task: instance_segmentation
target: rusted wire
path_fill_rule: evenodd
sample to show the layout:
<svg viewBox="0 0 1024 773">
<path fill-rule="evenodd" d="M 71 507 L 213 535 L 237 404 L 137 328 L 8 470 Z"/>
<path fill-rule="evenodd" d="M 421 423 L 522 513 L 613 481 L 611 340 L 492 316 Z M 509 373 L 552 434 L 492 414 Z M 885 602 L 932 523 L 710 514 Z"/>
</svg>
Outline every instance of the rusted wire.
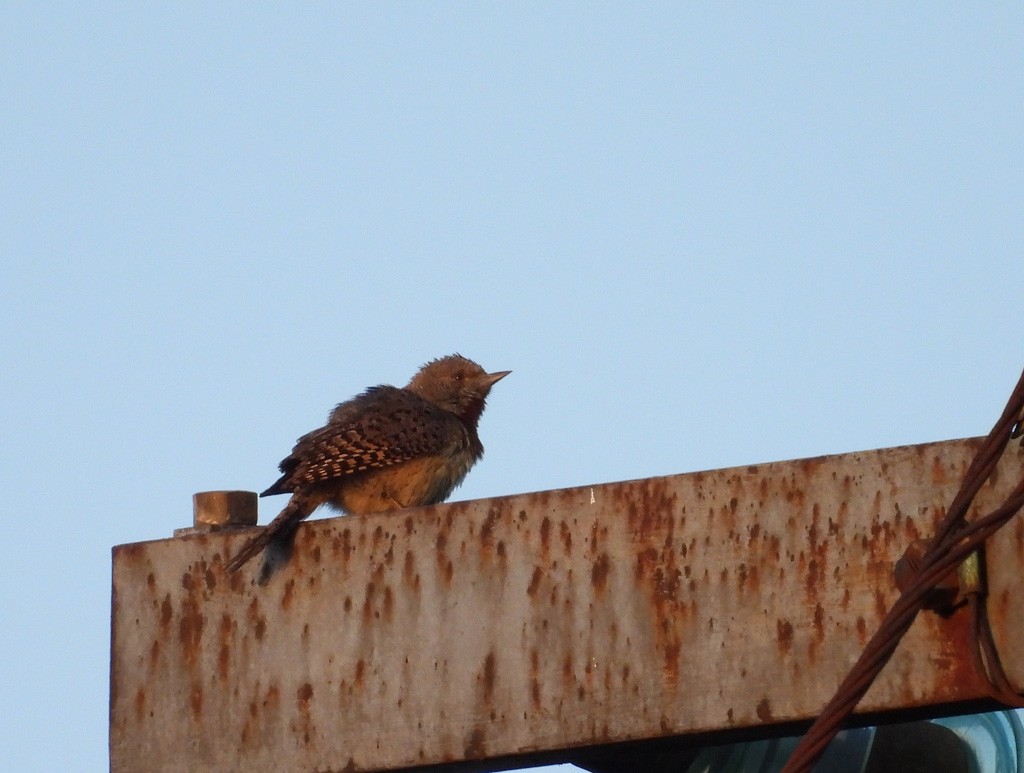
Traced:
<svg viewBox="0 0 1024 773">
<path fill-rule="evenodd" d="M 890 658 L 936 584 L 952 571 L 1024 506 L 1024 479 L 999 508 L 982 518 L 967 523 L 966 516 L 974 497 L 991 474 L 1010 440 L 1020 436 L 1024 430 L 1022 415 L 1024 411 L 1024 376 L 1023 372 L 1004 410 L 976 454 L 945 516 L 928 545 L 917 571 L 865 647 L 860 657 L 787 761 L 782 773 L 808 773 Z M 1009 683 L 1001 667 L 984 609 L 984 600 L 973 594 L 969 598 L 977 634 L 974 657 L 976 666 L 988 683 L 993 697 L 1010 705 L 1020 705 L 1021 700 Z"/>
<path fill-rule="evenodd" d="M 1024 707 L 1024 696 L 1020 695 L 1009 681 L 1003 669 L 988 620 L 983 594 L 973 594 L 967 598 L 972 619 L 972 656 L 975 670 L 985 681 L 990 697 L 1001 703 L 1018 708 Z"/>
</svg>

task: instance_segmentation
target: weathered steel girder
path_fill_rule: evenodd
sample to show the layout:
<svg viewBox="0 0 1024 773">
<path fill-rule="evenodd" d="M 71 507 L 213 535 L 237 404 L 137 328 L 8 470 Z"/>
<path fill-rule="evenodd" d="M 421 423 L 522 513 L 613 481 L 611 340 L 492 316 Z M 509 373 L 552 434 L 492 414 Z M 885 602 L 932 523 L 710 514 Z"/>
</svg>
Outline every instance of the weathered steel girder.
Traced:
<svg viewBox="0 0 1024 773">
<path fill-rule="evenodd" d="M 255 584 L 259 561 L 230 578 L 223 571 L 224 560 L 243 543 L 245 532 L 208 534 L 120 546 L 113 550 L 111 765 L 114 771 L 278 770 L 369 771 L 773 725 L 812 718 L 827 700 L 896 595 L 891 568 L 911 541 L 929 535 L 969 463 L 978 441 L 960 440 L 480 500 L 371 516 L 315 520 L 300 527 L 292 561 L 263 588 Z M 964 618 L 922 614 L 860 706 L 860 711 L 877 712 L 972 702 L 985 694 L 970 665 Z M 1010 675 L 1024 683 L 1024 638 L 1018 589 L 1024 558 L 1024 525 L 1018 517 L 989 546 L 990 617 Z M 1024 473 L 1024 452 L 1014 444 L 974 502 L 980 512 L 996 506 Z"/>
</svg>

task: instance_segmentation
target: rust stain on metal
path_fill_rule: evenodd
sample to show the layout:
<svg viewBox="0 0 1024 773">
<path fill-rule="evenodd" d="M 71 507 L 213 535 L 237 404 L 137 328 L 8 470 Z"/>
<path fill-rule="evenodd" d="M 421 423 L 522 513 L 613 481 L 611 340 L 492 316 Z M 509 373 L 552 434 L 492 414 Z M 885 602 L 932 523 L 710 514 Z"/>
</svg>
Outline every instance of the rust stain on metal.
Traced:
<svg viewBox="0 0 1024 773">
<path fill-rule="evenodd" d="M 788 620 L 780 619 L 776 621 L 777 639 L 780 645 L 780 649 L 784 654 L 788 654 L 793 645 L 793 628 L 792 623 Z"/>
<path fill-rule="evenodd" d="M 561 520 L 559 527 L 560 536 L 563 546 L 563 550 L 566 556 L 572 556 L 572 545 L 573 543 L 572 530 L 566 520 Z"/>
<path fill-rule="evenodd" d="M 170 624 L 173 618 L 173 606 L 172 608 L 170 593 L 166 593 L 160 607 L 160 624 L 162 628 L 167 628 Z"/>
<path fill-rule="evenodd" d="M 567 652 L 564 656 L 562 666 L 562 681 L 564 687 L 570 687 L 575 684 L 574 663 L 573 652 Z"/>
<path fill-rule="evenodd" d="M 737 591 L 742 594 L 745 591 L 748 577 L 748 568 L 746 562 L 741 562 L 737 568 Z"/>
<path fill-rule="evenodd" d="M 407 550 L 405 554 L 403 566 L 403 580 L 406 586 L 414 591 L 419 589 L 419 577 L 416 571 L 416 562 L 415 555 L 411 550 Z"/>
<path fill-rule="evenodd" d="M 257 641 L 262 640 L 266 630 L 266 618 L 260 612 L 258 600 L 258 596 L 253 596 L 247 608 L 247 620 L 252 631 Z"/>
<path fill-rule="evenodd" d="M 364 601 L 362 609 L 362 613 L 364 624 L 369 623 L 372 619 L 374 615 L 374 598 L 377 592 L 375 582 L 371 580 L 366 586 Z"/>
<path fill-rule="evenodd" d="M 856 620 L 856 629 L 859 641 L 862 645 L 867 643 L 869 633 L 867 629 L 867 624 L 863 616 L 859 615 Z"/>
<path fill-rule="evenodd" d="M 493 697 L 496 677 L 495 662 L 495 656 L 493 650 L 487 654 L 485 659 L 482 674 L 484 699 L 489 702 Z"/>
<path fill-rule="evenodd" d="M 535 598 L 537 594 L 543 576 L 543 572 L 540 566 L 535 566 L 527 589 L 527 593 L 531 598 Z"/>
<path fill-rule="evenodd" d="M 607 553 L 603 552 L 598 557 L 592 567 L 591 574 L 592 583 L 596 592 L 600 595 L 605 590 L 608 580 L 608 576 L 611 570 L 611 562 Z"/>
<path fill-rule="evenodd" d="M 435 541 L 436 559 L 438 571 L 446 586 L 450 586 L 454 577 L 454 565 L 452 561 L 448 556 L 446 550 L 448 543 L 448 529 L 447 524 L 438 533 Z"/>
<path fill-rule="evenodd" d="M 233 621 L 230 615 L 226 612 L 222 614 L 219 631 L 218 675 L 222 682 L 226 682 L 230 673 L 231 655 L 231 638 L 233 627 Z"/>
<path fill-rule="evenodd" d="M 485 735 L 483 727 L 476 727 L 471 732 L 465 743 L 464 750 L 464 758 L 470 760 L 483 758 L 486 753 Z"/>
<path fill-rule="evenodd" d="M 646 588 L 651 619 L 651 626 L 656 648 L 660 655 L 662 674 L 666 684 L 674 686 L 679 682 L 680 657 L 683 649 L 680 631 L 686 609 L 682 596 L 682 572 L 678 563 L 680 557 L 677 551 L 664 545 L 672 542 L 676 516 L 675 497 L 669 493 L 662 478 L 635 482 L 630 489 L 619 492 L 631 529 L 647 541 L 661 545 L 642 548 L 636 553 L 635 574 L 637 582 Z M 723 569 L 722 583 L 727 581 L 727 570 Z M 731 512 L 733 508 L 725 507 L 725 512 Z"/>
<path fill-rule="evenodd" d="M 546 556 L 550 549 L 551 520 L 548 516 L 544 516 L 540 524 L 540 534 L 542 554 Z"/>
<path fill-rule="evenodd" d="M 200 610 L 199 601 L 189 594 L 183 601 L 182 609 L 179 621 L 179 638 L 186 665 L 191 666 L 195 664 L 199 656 L 205 619 Z"/>
<path fill-rule="evenodd" d="M 970 650 L 972 632 L 969 617 L 963 614 L 959 615 L 954 614 L 948 618 L 938 618 L 931 622 L 940 624 L 942 634 L 940 643 L 933 655 L 933 663 L 941 676 L 938 689 L 944 690 L 951 700 L 955 700 L 958 694 L 965 690 L 982 692 L 984 688 L 967 654 Z"/>
<path fill-rule="evenodd" d="M 398 515 L 318 520 L 300 527 L 292 563 L 260 587 L 254 570 L 225 577 L 222 558 L 238 549 L 245 533 L 221 533 L 119 547 L 114 552 L 111 717 L 111 770 L 276 769 L 382 770 L 466 759 L 807 719 L 819 709 L 894 599 L 891 567 L 912 539 L 927 535 L 944 510 L 974 449 L 974 440 L 775 463 L 412 510 Z M 862 705 L 864 711 L 976 699 L 980 690 L 969 669 L 963 618 L 921 615 Z M 988 546 L 993 581 L 989 611 L 1007 666 L 1024 661 L 1018 571 L 1024 559 L 1024 525 L 1017 523 Z M 1024 454 L 1007 458 L 998 481 L 981 490 L 978 509 L 998 500 L 1024 473 Z"/>
<path fill-rule="evenodd" d="M 148 668 L 151 673 L 156 668 L 159 663 L 160 657 L 160 639 L 154 639 L 150 647 L 149 654 Z"/>
<path fill-rule="evenodd" d="M 500 511 L 492 508 L 489 511 L 480 529 L 480 541 L 482 550 L 486 552 L 494 549 L 494 533 L 495 525 L 500 517 Z"/>
<path fill-rule="evenodd" d="M 145 688 L 140 686 L 137 690 L 134 703 L 135 713 L 137 721 L 141 721 L 145 715 L 146 703 L 146 697 Z"/>
<path fill-rule="evenodd" d="M 352 542 L 351 529 L 346 528 L 341 530 L 340 534 L 335 535 L 331 541 L 331 546 L 332 556 L 337 559 L 347 560 L 354 550 Z"/>
<path fill-rule="evenodd" d="M 539 657 L 537 649 L 531 649 L 530 662 L 530 687 L 531 701 L 534 711 L 538 710 L 541 706 L 541 686 L 539 678 Z"/>
<path fill-rule="evenodd" d="M 314 692 L 313 687 L 308 681 L 299 687 L 296 693 L 296 705 L 299 716 L 299 725 L 303 743 L 309 744 L 313 736 L 313 730 L 310 713 L 310 707 Z"/>
</svg>

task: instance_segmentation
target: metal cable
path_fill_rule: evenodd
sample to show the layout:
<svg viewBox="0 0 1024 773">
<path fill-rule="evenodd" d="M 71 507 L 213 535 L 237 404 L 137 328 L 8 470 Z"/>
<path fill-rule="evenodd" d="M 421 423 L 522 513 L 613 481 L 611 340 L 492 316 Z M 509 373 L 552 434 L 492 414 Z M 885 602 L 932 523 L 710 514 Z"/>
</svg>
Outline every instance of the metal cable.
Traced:
<svg viewBox="0 0 1024 773">
<path fill-rule="evenodd" d="M 989 477 L 1010 440 L 1023 434 L 1022 415 L 1024 411 L 1024 371 L 1002 414 L 976 454 L 945 516 L 928 545 L 916 573 L 866 645 L 860 657 L 787 761 L 782 773 L 808 773 L 891 657 L 902 637 L 910 627 L 935 585 L 981 545 L 1024 506 L 1024 479 L 1014 490 L 1004 504 L 991 513 L 973 522 L 966 522 L 967 512 L 977 492 Z M 980 650 L 973 655 L 994 696 L 1003 701 L 1011 696 L 1020 701 L 1005 678 L 988 628 L 982 599 L 975 599 L 973 606 Z"/>
</svg>

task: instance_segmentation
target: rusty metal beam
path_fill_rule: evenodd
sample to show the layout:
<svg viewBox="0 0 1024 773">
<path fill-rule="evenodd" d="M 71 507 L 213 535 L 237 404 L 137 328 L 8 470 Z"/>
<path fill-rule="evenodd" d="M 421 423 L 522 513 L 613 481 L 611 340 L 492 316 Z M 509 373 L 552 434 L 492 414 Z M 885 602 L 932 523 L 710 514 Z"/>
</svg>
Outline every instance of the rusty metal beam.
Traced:
<svg viewBox="0 0 1024 773">
<path fill-rule="evenodd" d="M 224 559 L 240 546 L 245 533 L 219 533 L 119 546 L 113 552 L 110 764 L 114 771 L 278 770 L 371 771 L 766 726 L 809 719 L 829 697 L 896 594 L 891 566 L 911 541 L 929 534 L 971 459 L 977 440 L 961 440 L 443 505 L 378 516 L 316 520 L 300 527 L 291 564 L 262 588 L 254 583 L 259 565 L 230 578 L 223 573 Z M 966 621 L 923 613 L 860 706 L 860 711 L 879 712 L 972 702 L 985 695 L 969 664 Z M 1024 559 L 1024 526 L 1018 518 L 999 534 L 989 550 L 992 622 L 1012 677 L 1024 683 L 1024 636 L 1016 590 Z M 978 510 L 992 509 L 1024 474 L 1024 451 L 1013 445 L 974 503 Z"/>
</svg>

